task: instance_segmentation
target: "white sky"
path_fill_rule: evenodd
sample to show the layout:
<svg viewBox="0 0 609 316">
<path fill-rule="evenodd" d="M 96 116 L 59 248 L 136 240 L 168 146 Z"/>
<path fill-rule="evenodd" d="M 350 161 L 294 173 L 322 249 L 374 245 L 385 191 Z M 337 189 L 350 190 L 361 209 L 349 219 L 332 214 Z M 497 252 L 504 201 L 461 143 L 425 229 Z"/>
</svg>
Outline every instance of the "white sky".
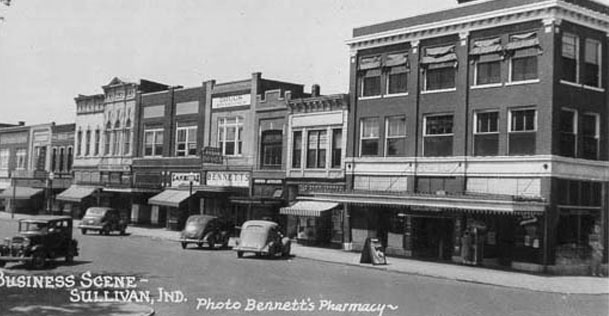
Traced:
<svg viewBox="0 0 609 316">
<path fill-rule="evenodd" d="M 69 123 L 74 121 L 75 109 L 73 98 L 78 94 L 100 93 L 102 85 L 106 84 L 115 76 L 150 79 L 172 85 L 195 86 L 205 80 L 214 79 L 221 82 L 250 78 L 252 72 L 261 71 L 264 78 L 281 80 L 304 84 L 308 92 L 312 83 L 320 83 L 322 94 L 348 93 L 348 73 L 349 53 L 345 41 L 351 37 L 352 28 L 457 6 L 456 0 L 175 0 L 13 0 L 10 7 L 0 6 L 0 16 L 4 16 L 4 22 L 0 22 L 0 122 L 13 123 L 23 119 L 28 125 L 48 122 Z"/>
</svg>

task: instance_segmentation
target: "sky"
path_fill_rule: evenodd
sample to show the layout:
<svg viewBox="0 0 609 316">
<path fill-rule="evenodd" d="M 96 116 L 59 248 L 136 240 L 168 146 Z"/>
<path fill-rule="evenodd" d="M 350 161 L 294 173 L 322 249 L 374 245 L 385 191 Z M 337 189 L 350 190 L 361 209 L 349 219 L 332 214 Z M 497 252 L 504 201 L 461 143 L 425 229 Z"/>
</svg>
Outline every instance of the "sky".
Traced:
<svg viewBox="0 0 609 316">
<path fill-rule="evenodd" d="M 0 51 L 0 123 L 15 123 L 23 120 L 29 125 L 54 121 L 59 124 L 74 122 L 75 112 L 74 96 L 102 92 L 101 86 L 107 84 L 114 77 L 142 78 L 172 85 L 193 87 L 212 79 L 221 82 L 249 79 L 252 72 L 261 72 L 264 78 L 304 84 L 308 92 L 312 83 L 320 84 L 322 94 L 348 93 L 349 49 L 345 41 L 351 38 L 353 28 L 458 6 L 456 0 L 163 0 L 12 0 L 11 6 L 0 5 Z"/>
</svg>

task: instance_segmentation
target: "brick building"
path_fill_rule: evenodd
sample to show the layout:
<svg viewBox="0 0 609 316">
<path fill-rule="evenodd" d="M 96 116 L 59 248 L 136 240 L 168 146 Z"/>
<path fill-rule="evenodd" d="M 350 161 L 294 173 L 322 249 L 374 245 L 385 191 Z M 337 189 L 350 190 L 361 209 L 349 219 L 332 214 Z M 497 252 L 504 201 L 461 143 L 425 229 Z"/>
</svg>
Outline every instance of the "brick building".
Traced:
<svg viewBox="0 0 609 316">
<path fill-rule="evenodd" d="M 354 249 L 360 249 L 367 237 L 378 237 L 387 248 L 388 253 L 410 257 L 512 267 L 516 269 L 562 273 L 585 273 L 590 257 L 589 241 L 600 240 L 605 243 L 604 262 L 607 262 L 607 229 L 609 162 L 609 131 L 608 64 L 609 8 L 596 2 L 581 0 L 528 0 L 496 1 L 466 3 L 453 9 L 354 29 L 353 38 L 348 41 L 351 51 L 349 142 L 347 147 L 346 176 L 350 191 L 343 193 L 315 193 L 314 200 L 343 203 L 350 219 L 348 233 Z"/>
</svg>

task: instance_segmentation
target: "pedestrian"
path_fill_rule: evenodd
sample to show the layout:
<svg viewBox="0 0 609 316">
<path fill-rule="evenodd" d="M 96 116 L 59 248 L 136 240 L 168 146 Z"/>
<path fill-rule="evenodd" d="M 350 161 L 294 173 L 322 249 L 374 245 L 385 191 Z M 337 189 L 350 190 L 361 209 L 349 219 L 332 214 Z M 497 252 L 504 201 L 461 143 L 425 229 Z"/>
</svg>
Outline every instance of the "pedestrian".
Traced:
<svg viewBox="0 0 609 316">
<path fill-rule="evenodd" d="M 461 255 L 463 264 L 471 264 L 471 259 L 470 261 L 471 253 L 471 242 L 472 242 L 470 233 L 466 230 L 463 235 L 461 239 Z"/>
<path fill-rule="evenodd" d="M 589 242 L 589 246 L 591 247 L 591 276 L 603 276 L 602 269 L 602 264 L 603 252 L 604 248 L 600 240 L 600 226 L 595 224 L 593 234 L 591 234 Z"/>
</svg>

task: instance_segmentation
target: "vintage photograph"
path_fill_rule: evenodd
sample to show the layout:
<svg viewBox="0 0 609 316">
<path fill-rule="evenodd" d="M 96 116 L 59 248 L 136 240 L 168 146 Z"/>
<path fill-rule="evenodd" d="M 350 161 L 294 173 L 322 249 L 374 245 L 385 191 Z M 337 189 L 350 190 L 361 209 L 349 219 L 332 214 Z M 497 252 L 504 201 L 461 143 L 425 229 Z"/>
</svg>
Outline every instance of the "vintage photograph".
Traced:
<svg viewBox="0 0 609 316">
<path fill-rule="evenodd" d="M 104 0 L 0 0 L 0 316 L 303 315 L 354 316 L 609 316 L 609 0 Z"/>
</svg>

